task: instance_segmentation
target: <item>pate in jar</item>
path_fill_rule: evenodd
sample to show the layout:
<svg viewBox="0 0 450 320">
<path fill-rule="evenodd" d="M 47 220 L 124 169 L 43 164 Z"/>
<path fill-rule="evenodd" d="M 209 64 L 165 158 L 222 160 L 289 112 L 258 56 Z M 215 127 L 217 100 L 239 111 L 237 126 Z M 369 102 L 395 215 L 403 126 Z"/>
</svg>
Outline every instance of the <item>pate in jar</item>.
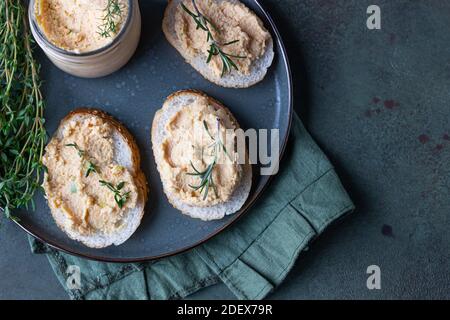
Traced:
<svg viewBox="0 0 450 320">
<path fill-rule="evenodd" d="M 92 78 L 104 76 L 114 72 L 127 63 L 136 50 L 139 41 L 141 29 L 141 17 L 137 0 L 30 0 L 29 15 L 31 30 L 36 41 L 48 57 L 57 67 L 70 74 L 81 77 Z"/>
</svg>

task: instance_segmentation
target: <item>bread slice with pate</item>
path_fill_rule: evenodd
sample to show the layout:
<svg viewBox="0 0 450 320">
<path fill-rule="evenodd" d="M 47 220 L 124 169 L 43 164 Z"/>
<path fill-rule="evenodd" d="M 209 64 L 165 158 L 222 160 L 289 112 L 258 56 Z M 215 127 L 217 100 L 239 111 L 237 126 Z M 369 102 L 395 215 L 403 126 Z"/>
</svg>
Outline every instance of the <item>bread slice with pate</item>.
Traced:
<svg viewBox="0 0 450 320">
<path fill-rule="evenodd" d="M 52 215 L 58 227 L 72 239 L 79 241 L 91 248 L 102 248 L 112 245 L 119 245 L 125 242 L 135 231 L 138 227 L 144 214 L 144 208 L 147 198 L 148 190 L 145 176 L 140 167 L 140 155 L 138 147 L 133 137 L 125 127 L 111 116 L 102 111 L 88 108 L 81 108 L 73 111 L 63 119 L 47 147 L 44 157 L 44 164 L 53 171 L 47 170 L 43 185 Z M 105 147 L 104 141 L 93 142 L 94 145 L 86 145 L 86 151 L 74 143 L 62 145 L 62 140 L 65 134 L 75 131 L 88 122 L 105 124 L 108 128 L 110 134 L 107 138 L 110 142 L 109 147 Z M 111 158 L 111 162 L 106 165 L 104 171 L 112 170 L 113 175 L 117 173 L 113 170 L 118 170 L 119 177 L 125 172 L 129 181 L 133 183 L 132 193 L 126 195 L 127 184 L 121 183 L 113 184 L 106 181 L 102 184 L 97 182 L 103 179 L 106 172 L 102 172 L 98 165 L 103 159 L 103 155 Z M 98 226 L 107 225 L 109 211 L 107 204 L 113 208 L 121 203 L 123 207 L 114 221 L 113 229 L 106 232 L 100 228 L 92 228 L 87 232 L 79 232 L 90 223 L 95 224 L 91 215 L 97 207 L 102 211 L 96 216 Z M 85 213 L 81 218 L 75 214 L 71 214 L 75 209 L 68 209 L 68 203 L 64 203 L 71 197 L 70 191 L 63 194 L 70 176 L 73 180 L 72 185 L 67 187 L 73 188 L 74 195 L 83 191 L 83 199 L 88 199 L 79 205 Z M 61 161 L 61 157 L 66 165 L 72 161 L 82 163 L 83 167 L 78 174 L 77 168 L 64 167 L 60 170 L 52 161 Z M 110 192 L 105 196 L 112 198 L 108 203 L 95 203 L 101 199 L 96 199 L 96 192 Z M 77 157 L 87 157 L 87 149 L 97 156 L 92 155 L 84 160 L 76 160 Z M 133 200 L 133 207 L 127 207 L 129 199 Z M 87 172 L 88 164 L 92 164 L 91 172 Z M 51 154 L 59 150 L 56 158 Z M 71 175 L 72 168 L 75 173 Z"/>
<path fill-rule="evenodd" d="M 226 120 L 234 124 L 236 128 L 239 128 L 237 121 L 228 109 L 218 101 L 201 92 L 193 90 L 184 90 L 173 93 L 166 99 L 161 109 L 156 112 L 153 120 L 151 136 L 153 151 L 158 170 L 162 177 L 164 157 L 164 149 L 163 145 L 165 140 L 170 138 L 170 133 L 168 129 L 170 121 L 185 107 L 192 104 L 198 99 L 207 99 L 210 106 L 217 110 L 221 109 L 228 119 Z M 162 183 L 164 191 L 170 203 L 184 214 L 193 218 L 197 218 L 206 221 L 220 219 L 227 215 L 232 214 L 240 210 L 245 203 L 249 195 L 252 183 L 252 167 L 247 160 L 245 164 L 240 164 L 240 181 L 226 202 L 222 202 L 209 206 L 201 206 L 188 203 L 179 197 L 179 195 L 170 188 L 169 183 L 166 179 L 162 179 Z"/>
<path fill-rule="evenodd" d="M 162 28 L 165 35 L 170 44 L 181 54 L 186 61 L 206 79 L 220 86 L 232 88 L 247 88 L 263 80 L 274 59 L 274 44 L 271 35 L 267 31 L 268 38 L 265 42 L 265 50 L 262 55 L 252 62 L 249 73 L 245 74 L 241 73 L 231 66 L 230 71 L 222 75 L 218 75 L 212 71 L 208 63 L 208 53 L 206 50 L 194 55 L 190 54 L 184 49 L 176 31 L 176 17 L 177 11 L 180 7 L 182 2 L 187 5 L 191 0 L 169 0 L 164 14 L 164 18 L 162 24 Z M 238 0 L 212 0 L 217 3 L 226 2 L 239 5 L 247 11 L 252 12 Z M 258 25 L 264 28 L 262 21 L 256 16 Z M 224 47 L 223 51 L 228 51 Z M 230 59 L 236 60 L 234 57 Z M 205 40 L 206 42 L 206 33 Z"/>
</svg>

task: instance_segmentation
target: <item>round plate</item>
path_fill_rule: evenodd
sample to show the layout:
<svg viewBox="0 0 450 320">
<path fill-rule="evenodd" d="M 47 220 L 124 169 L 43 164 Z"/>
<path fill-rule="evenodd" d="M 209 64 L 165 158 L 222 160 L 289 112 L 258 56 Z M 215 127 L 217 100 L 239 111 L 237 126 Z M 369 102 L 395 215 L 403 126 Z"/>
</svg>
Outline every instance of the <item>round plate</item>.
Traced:
<svg viewBox="0 0 450 320">
<path fill-rule="evenodd" d="M 199 89 L 224 103 L 236 117 L 243 128 L 267 129 L 278 128 L 280 132 L 280 147 L 283 152 L 287 140 L 292 113 L 292 84 L 287 56 L 279 34 L 270 17 L 256 0 L 242 1 L 260 17 L 274 38 L 275 59 L 265 79 L 260 83 L 248 89 L 226 89 L 208 82 L 188 64 L 166 40 L 161 29 L 163 14 L 167 1 L 140 1 L 143 25 L 141 39 L 137 52 L 129 63 L 122 69 L 110 76 L 99 79 L 79 79 L 64 73 L 53 66 L 40 50 L 35 50 L 42 65 L 41 76 L 44 81 L 43 89 L 47 104 L 45 115 L 47 130 L 50 136 L 54 133 L 61 119 L 75 107 L 87 106 L 105 110 L 125 125 L 135 137 L 141 151 L 142 163 L 150 188 L 149 197 L 141 224 L 135 233 L 124 244 L 100 249 L 92 249 L 68 238 L 55 224 L 42 193 L 35 196 L 36 212 L 19 211 L 15 214 L 21 219 L 19 225 L 29 233 L 53 247 L 72 254 L 95 260 L 115 262 L 132 262 L 145 261 L 180 253 L 202 243 L 217 234 L 238 219 L 257 199 L 269 182 L 272 176 L 260 176 L 258 166 L 254 165 L 254 179 L 251 193 L 244 207 L 238 212 L 219 221 L 206 222 L 184 216 L 169 204 L 163 190 L 152 152 L 150 134 L 152 120 L 155 112 L 172 92 L 182 89 Z"/>
</svg>

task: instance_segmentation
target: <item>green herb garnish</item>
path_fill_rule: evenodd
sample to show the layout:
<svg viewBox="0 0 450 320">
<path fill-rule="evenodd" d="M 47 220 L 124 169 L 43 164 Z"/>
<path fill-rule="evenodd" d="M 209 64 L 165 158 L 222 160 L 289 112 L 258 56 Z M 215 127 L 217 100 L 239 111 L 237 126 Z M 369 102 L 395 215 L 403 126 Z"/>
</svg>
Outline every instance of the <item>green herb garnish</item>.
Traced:
<svg viewBox="0 0 450 320">
<path fill-rule="evenodd" d="M 85 151 L 80 148 L 76 143 L 72 143 L 64 145 L 67 147 L 72 147 L 76 149 L 80 158 L 83 158 L 85 154 Z"/>
<path fill-rule="evenodd" d="M 92 172 L 98 173 L 97 172 L 96 166 L 92 163 L 93 162 L 88 161 L 88 167 L 85 175 L 86 179 L 90 174 Z"/>
<path fill-rule="evenodd" d="M 201 195 L 203 192 L 203 200 L 206 200 L 209 190 L 209 186 L 213 187 L 213 189 L 217 197 L 217 189 L 213 180 L 212 172 L 216 164 L 216 159 L 214 159 L 213 162 L 208 165 L 205 170 L 201 172 L 195 168 L 195 167 L 192 162 L 190 164 L 194 171 L 193 173 L 187 173 L 187 175 L 197 176 L 201 179 L 200 184 L 195 186 L 194 185 L 190 185 L 188 186 L 197 191 L 198 189 Z"/>
<path fill-rule="evenodd" d="M 205 130 L 213 141 L 213 143 L 208 147 L 212 149 L 211 154 L 213 161 L 208 165 L 204 171 L 200 171 L 195 167 L 191 160 L 190 164 L 194 172 L 187 173 L 187 175 L 196 176 L 200 178 L 200 183 L 197 185 L 188 185 L 197 192 L 197 190 L 202 194 L 203 192 L 203 200 L 207 199 L 209 188 L 212 187 L 214 191 L 216 196 L 218 195 L 216 186 L 213 179 L 213 170 L 217 163 L 220 151 L 222 151 L 231 159 L 223 143 L 220 138 L 220 121 L 221 120 L 217 119 L 217 132 L 216 137 L 213 137 L 210 132 L 206 121 L 203 121 L 203 123 Z"/>
<path fill-rule="evenodd" d="M 120 209 L 122 208 L 129 197 L 130 191 L 124 193 L 120 193 L 124 186 L 125 184 L 124 180 L 115 186 L 111 183 L 103 180 L 99 180 L 99 183 L 103 186 L 105 186 L 114 193 L 114 197 L 115 201 Z"/>
<path fill-rule="evenodd" d="M 33 196 L 36 190 L 41 188 L 40 183 L 40 176 L 44 168 L 41 160 L 47 137 L 44 125 L 44 101 L 40 90 L 39 67 L 32 55 L 32 42 L 27 22 L 27 14 L 20 1 L 2 0 L 0 4 L 0 205 L 6 217 L 18 221 L 12 214 L 12 209 L 30 206 L 34 208 Z"/>
<path fill-rule="evenodd" d="M 219 147 L 217 148 L 222 149 L 229 159 L 232 160 L 231 157 L 227 151 L 226 147 L 225 146 L 221 140 L 219 134 L 220 125 L 220 121 L 217 117 L 217 137 L 215 138 L 212 136 L 210 132 L 207 124 L 205 120 L 203 120 L 203 125 L 205 129 L 205 130 L 209 136 L 214 142 L 208 147 L 213 148 L 213 152 L 216 152 L 216 147 Z"/>
<path fill-rule="evenodd" d="M 85 151 L 80 148 L 76 143 L 69 143 L 71 144 L 67 144 L 64 146 L 76 148 L 75 149 L 77 150 L 79 156 L 82 160 L 87 162 L 87 169 L 85 175 L 86 179 L 90 174 L 92 172 L 98 173 L 97 168 L 90 160 L 84 158 L 86 154 Z"/>
<path fill-rule="evenodd" d="M 183 10 L 193 18 L 196 24 L 196 29 L 201 29 L 207 33 L 207 41 L 211 45 L 208 51 L 208 56 L 206 62 L 209 63 L 214 56 L 218 56 L 221 60 L 222 64 L 222 69 L 221 78 L 227 73 L 231 72 L 232 68 L 238 70 L 236 63 L 230 58 L 246 58 L 246 56 L 233 55 L 225 52 L 221 48 L 238 42 L 240 40 L 235 40 L 222 44 L 215 40 L 212 34 L 210 27 L 218 33 L 221 31 L 205 16 L 200 12 L 194 0 L 191 1 L 196 12 L 195 14 L 187 8 L 182 1 L 180 4 Z"/>
<path fill-rule="evenodd" d="M 116 20 L 122 16 L 122 12 L 123 6 L 118 0 L 108 0 L 107 5 L 104 10 L 105 13 L 103 17 L 103 23 L 99 28 L 99 32 L 100 36 L 106 38 L 110 37 L 118 32 L 118 26 Z"/>
</svg>

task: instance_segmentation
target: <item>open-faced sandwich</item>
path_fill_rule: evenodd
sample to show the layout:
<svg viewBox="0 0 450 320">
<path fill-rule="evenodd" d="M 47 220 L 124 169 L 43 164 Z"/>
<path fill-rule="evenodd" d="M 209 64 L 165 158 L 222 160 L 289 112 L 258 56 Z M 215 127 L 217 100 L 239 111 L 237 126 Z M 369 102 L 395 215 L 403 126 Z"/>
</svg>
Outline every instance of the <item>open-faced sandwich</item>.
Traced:
<svg viewBox="0 0 450 320">
<path fill-rule="evenodd" d="M 164 17 L 162 27 L 167 39 L 179 52 L 189 64 L 210 81 L 224 87 L 244 88 L 254 85 L 264 78 L 273 60 L 274 54 L 272 37 L 258 17 L 242 3 L 236 0 L 169 0 Z"/>
<path fill-rule="evenodd" d="M 158 170 L 160 174 L 164 190 L 171 204 L 183 213 L 192 217 L 207 220 L 221 219 L 226 215 L 237 212 L 244 204 L 249 194 L 252 182 L 252 169 L 247 159 L 247 152 L 240 156 L 236 149 L 236 131 L 240 126 L 229 110 L 217 101 L 200 92 L 191 90 L 183 90 L 170 95 L 164 103 L 162 108 L 156 112 L 152 127 L 152 146 Z"/>
<path fill-rule="evenodd" d="M 43 185 L 52 215 L 56 223 L 70 238 L 80 241 L 89 247 L 100 248 L 114 244 L 119 245 L 128 239 L 138 227 L 142 218 L 147 195 L 147 186 L 145 177 L 140 168 L 140 154 L 134 139 L 124 126 L 102 111 L 84 108 L 73 111 L 62 120 L 54 136 L 46 147 L 43 162 L 47 169 Z"/>
</svg>

